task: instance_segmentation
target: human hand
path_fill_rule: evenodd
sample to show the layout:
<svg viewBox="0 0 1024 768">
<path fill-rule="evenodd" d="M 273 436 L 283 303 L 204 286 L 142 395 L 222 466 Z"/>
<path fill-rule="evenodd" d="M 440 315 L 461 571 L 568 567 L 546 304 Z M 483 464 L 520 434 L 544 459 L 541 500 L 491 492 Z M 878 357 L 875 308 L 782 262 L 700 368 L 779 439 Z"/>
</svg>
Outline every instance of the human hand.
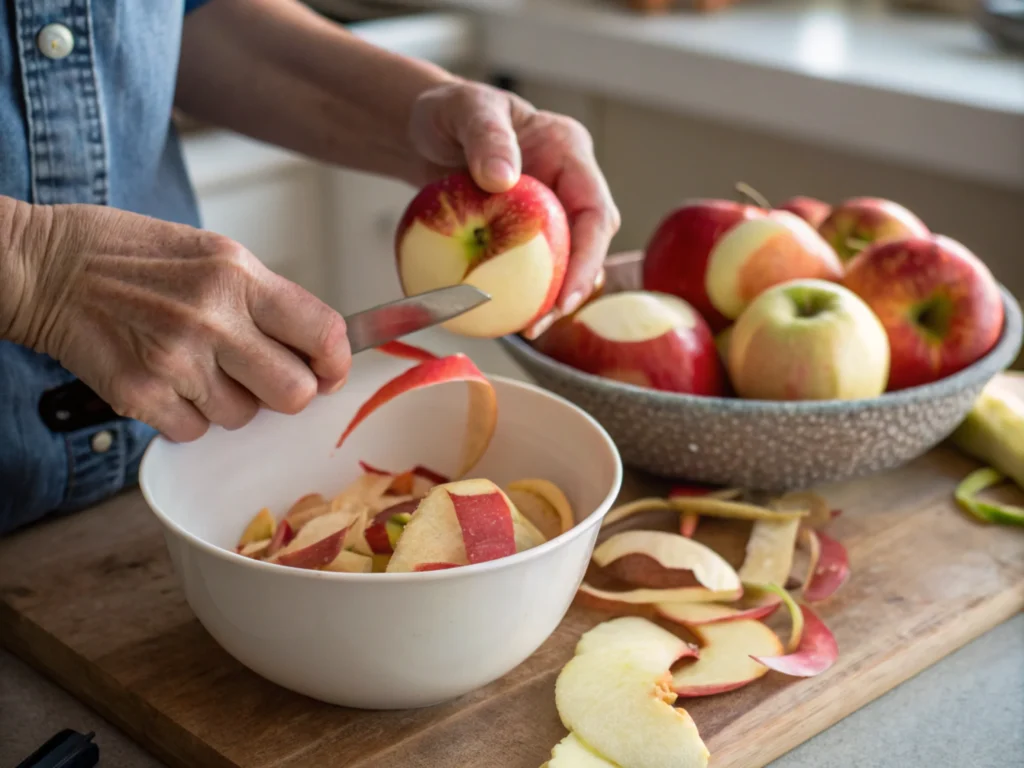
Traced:
<svg viewBox="0 0 1024 768">
<path fill-rule="evenodd" d="M 450 173 L 454 167 L 467 167 L 480 188 L 497 193 L 513 187 L 524 172 L 550 186 L 564 206 L 570 224 L 571 246 L 569 266 L 555 309 L 522 334 L 534 339 L 559 317 L 574 312 L 604 281 L 603 263 L 612 238 L 620 226 L 620 215 L 596 160 L 589 131 L 574 119 L 535 108 L 518 96 L 480 83 L 456 81 L 426 90 L 413 104 L 409 133 L 414 146 L 425 160 L 421 175 L 424 182 Z"/>
<path fill-rule="evenodd" d="M 262 405 L 286 413 L 298 413 L 321 391 L 332 391 L 343 385 L 350 366 L 350 350 L 342 317 L 302 288 L 271 272 L 240 244 L 213 233 L 100 206 L 66 205 L 50 207 L 35 206 L 21 240 L 22 261 L 30 266 L 23 282 L 21 310 L 9 323 L 8 338 L 52 356 L 91 387 L 121 415 L 146 422 L 174 441 L 190 441 L 203 435 L 211 422 L 232 430 L 248 423 Z"/>
</svg>

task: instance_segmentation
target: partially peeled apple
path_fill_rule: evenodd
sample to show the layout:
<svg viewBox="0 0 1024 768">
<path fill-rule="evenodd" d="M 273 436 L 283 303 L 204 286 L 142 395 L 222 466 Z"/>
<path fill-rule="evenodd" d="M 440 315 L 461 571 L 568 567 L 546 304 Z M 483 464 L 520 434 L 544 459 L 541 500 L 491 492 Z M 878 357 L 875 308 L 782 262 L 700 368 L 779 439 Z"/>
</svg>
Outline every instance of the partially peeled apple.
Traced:
<svg viewBox="0 0 1024 768">
<path fill-rule="evenodd" d="M 525 173 L 509 191 L 491 194 L 481 189 L 467 172 L 458 172 L 424 187 L 409 204 L 397 228 L 395 244 L 398 270 L 403 293 L 408 296 L 462 283 L 470 284 L 490 295 L 492 300 L 443 324 L 454 333 L 473 337 L 494 338 L 524 330 L 551 310 L 562 287 L 569 256 L 569 228 L 565 211 L 552 189 Z"/>
<path fill-rule="evenodd" d="M 724 372 L 710 328 L 702 317 L 689 303 L 672 295 L 647 291 L 627 291 L 604 295 L 588 303 L 578 312 L 557 322 L 535 342 L 535 348 L 552 358 L 584 372 L 625 383 L 667 391 L 703 395 L 721 395 L 724 390 Z"/>
</svg>

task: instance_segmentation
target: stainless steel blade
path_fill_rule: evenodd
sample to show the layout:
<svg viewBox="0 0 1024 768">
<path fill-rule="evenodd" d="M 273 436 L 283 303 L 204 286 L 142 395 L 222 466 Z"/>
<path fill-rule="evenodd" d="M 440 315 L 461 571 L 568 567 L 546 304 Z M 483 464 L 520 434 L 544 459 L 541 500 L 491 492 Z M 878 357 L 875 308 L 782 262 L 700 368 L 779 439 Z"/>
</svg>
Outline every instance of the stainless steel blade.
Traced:
<svg viewBox="0 0 1024 768">
<path fill-rule="evenodd" d="M 467 283 L 431 291 L 405 298 L 346 316 L 345 320 L 352 354 L 375 347 L 414 332 L 443 323 L 489 301 L 491 297 L 486 293 Z"/>
</svg>

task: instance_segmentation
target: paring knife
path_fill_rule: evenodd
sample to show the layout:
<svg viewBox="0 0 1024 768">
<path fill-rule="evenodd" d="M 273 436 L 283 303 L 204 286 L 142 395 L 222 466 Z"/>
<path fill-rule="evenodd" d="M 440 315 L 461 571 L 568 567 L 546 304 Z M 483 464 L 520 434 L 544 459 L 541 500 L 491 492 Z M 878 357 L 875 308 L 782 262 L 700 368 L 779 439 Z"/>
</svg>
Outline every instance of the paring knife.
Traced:
<svg viewBox="0 0 1024 768">
<path fill-rule="evenodd" d="M 344 317 L 352 355 L 415 332 L 440 324 L 458 316 L 490 300 L 488 294 L 467 283 L 427 292 L 388 303 Z M 65 433 L 94 426 L 122 418 L 84 383 L 77 379 L 64 385 L 44 392 L 39 403 L 39 414 L 50 431 Z"/>
</svg>

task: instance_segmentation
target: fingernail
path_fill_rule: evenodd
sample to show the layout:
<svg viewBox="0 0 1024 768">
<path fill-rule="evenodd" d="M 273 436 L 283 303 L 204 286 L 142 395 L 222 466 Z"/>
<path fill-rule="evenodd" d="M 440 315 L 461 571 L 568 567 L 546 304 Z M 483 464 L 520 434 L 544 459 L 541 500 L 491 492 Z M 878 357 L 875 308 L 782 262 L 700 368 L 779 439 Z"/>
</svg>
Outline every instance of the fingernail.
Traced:
<svg viewBox="0 0 1024 768">
<path fill-rule="evenodd" d="M 514 183 L 515 179 L 515 171 L 512 165 L 507 160 L 496 157 L 492 157 L 485 162 L 484 169 L 484 174 L 491 180 L 506 185 L 510 185 Z"/>
<path fill-rule="evenodd" d="M 584 294 L 580 291 L 573 291 L 567 298 L 562 305 L 562 312 L 567 315 L 576 311 L 582 303 L 584 299 Z"/>
</svg>

